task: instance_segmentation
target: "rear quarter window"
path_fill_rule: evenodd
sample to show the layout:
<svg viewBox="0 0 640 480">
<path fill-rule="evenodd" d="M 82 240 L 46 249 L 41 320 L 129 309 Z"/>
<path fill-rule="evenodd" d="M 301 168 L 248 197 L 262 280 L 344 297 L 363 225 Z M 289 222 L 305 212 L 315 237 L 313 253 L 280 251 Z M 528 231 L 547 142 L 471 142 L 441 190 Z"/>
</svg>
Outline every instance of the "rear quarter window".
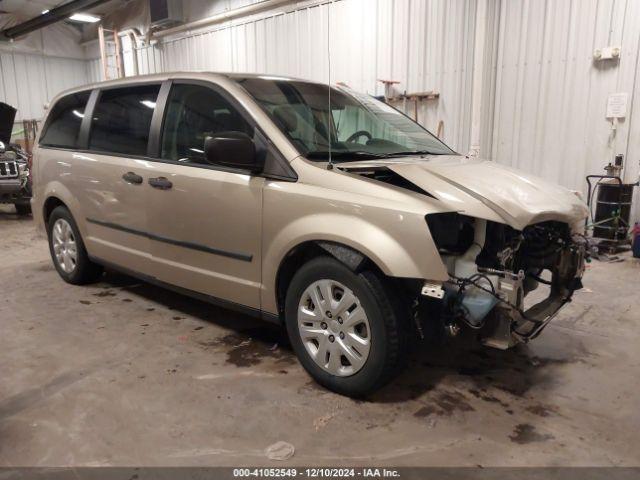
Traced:
<svg viewBox="0 0 640 480">
<path fill-rule="evenodd" d="M 147 146 L 152 118 L 160 86 L 156 85 L 132 86 L 106 90 L 102 91 L 93 113 L 90 134 L 89 149 L 96 151 L 144 156 L 147 154 Z"/>
<path fill-rule="evenodd" d="M 86 105 L 91 92 L 80 92 L 63 97 L 54 105 L 48 117 L 45 129 L 40 140 L 40 145 L 64 148 L 77 148 L 78 144 L 78 139 Z"/>
</svg>

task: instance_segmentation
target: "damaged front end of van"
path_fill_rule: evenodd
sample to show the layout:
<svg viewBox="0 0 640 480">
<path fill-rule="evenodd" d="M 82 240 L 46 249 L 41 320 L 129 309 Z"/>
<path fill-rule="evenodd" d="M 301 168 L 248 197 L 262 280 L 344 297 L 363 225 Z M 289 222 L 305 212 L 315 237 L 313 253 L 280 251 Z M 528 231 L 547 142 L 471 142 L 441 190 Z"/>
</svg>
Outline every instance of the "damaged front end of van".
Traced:
<svg viewBox="0 0 640 480">
<path fill-rule="evenodd" d="M 583 227 L 587 212 L 584 202 L 573 192 L 538 178 L 492 162 L 459 156 L 437 156 L 427 160 L 401 159 L 390 162 L 377 161 L 352 163 L 340 167 L 344 170 L 427 196 L 435 212 L 426 214 L 426 223 L 440 258 L 449 276 L 448 281 L 426 281 L 420 288 L 414 313 L 418 326 L 438 317 L 445 331 L 454 336 L 463 329 L 474 330 L 485 345 L 502 349 L 535 339 L 582 285 L 587 250 Z"/>
<path fill-rule="evenodd" d="M 440 295 L 442 320 L 447 331 L 454 334 L 462 327 L 478 330 L 481 341 L 486 345 L 501 349 L 509 348 L 520 342 L 527 342 L 537 337 L 565 304 L 570 301 L 574 291 L 582 287 L 581 279 L 584 271 L 586 248 L 584 237 L 572 231 L 568 223 L 549 221 L 532 224 L 520 231 L 504 224 L 452 213 L 427 215 L 427 222 L 452 280 L 443 284 L 441 290 L 422 290 L 428 296 Z M 525 303 L 525 298 L 539 288 L 547 288 L 547 294 L 528 307 Z"/>
</svg>

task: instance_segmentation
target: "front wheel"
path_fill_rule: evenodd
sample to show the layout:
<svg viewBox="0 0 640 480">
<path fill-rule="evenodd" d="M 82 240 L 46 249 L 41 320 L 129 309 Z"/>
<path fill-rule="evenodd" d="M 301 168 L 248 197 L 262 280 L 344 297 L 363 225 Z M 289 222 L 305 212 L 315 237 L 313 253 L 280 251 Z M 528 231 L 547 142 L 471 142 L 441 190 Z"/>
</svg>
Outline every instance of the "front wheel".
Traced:
<svg viewBox="0 0 640 480">
<path fill-rule="evenodd" d="M 286 295 L 285 316 L 288 334 L 295 352 L 304 368 L 320 384 L 333 391 L 348 396 L 359 397 L 372 393 L 388 382 L 397 374 L 404 362 L 407 351 L 406 317 L 393 287 L 385 277 L 373 271 L 354 272 L 335 259 L 328 257 L 319 257 L 303 265 L 293 278 Z"/>
</svg>

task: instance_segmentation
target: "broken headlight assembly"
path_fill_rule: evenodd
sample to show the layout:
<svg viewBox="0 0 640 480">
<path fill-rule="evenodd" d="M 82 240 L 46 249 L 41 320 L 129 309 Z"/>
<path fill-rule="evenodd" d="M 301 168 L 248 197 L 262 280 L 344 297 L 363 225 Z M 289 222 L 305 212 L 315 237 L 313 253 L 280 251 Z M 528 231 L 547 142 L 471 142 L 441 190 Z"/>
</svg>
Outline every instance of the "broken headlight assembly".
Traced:
<svg viewBox="0 0 640 480">
<path fill-rule="evenodd" d="M 552 221 L 535 224 L 518 231 L 506 225 L 454 213 L 428 214 L 426 219 L 435 243 L 451 279 L 442 286 L 440 318 L 447 332 L 455 333 L 465 328 L 477 331 L 482 342 L 489 346 L 506 349 L 520 342 L 526 342 L 538 336 L 563 305 L 570 301 L 573 292 L 580 287 L 585 258 L 585 243 L 583 237 L 572 234 L 568 224 Z M 525 297 L 541 285 L 548 287 L 549 295 L 527 309 L 525 305 Z M 438 299 L 426 284 L 421 294 Z"/>
</svg>

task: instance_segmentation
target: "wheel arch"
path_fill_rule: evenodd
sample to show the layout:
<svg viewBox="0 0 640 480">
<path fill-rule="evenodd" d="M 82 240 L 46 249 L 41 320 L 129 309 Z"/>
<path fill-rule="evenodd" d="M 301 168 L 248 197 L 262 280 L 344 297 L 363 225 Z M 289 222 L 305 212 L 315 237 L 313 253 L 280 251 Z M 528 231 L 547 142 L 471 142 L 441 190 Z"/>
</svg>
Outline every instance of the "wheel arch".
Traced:
<svg viewBox="0 0 640 480">
<path fill-rule="evenodd" d="M 307 240 L 296 245 L 289 250 L 281 260 L 276 273 L 275 284 L 276 306 L 279 315 L 283 313 L 286 294 L 289 285 L 295 273 L 300 266 L 314 258 L 324 255 L 330 256 L 339 261 L 351 270 L 357 272 L 365 269 L 374 270 L 383 275 L 383 271 L 378 264 L 364 253 L 348 245 L 336 241 L 320 240 Z"/>
<path fill-rule="evenodd" d="M 42 196 L 43 200 L 41 204 L 39 201 L 36 206 L 40 209 L 39 216 L 41 218 L 46 231 L 48 219 L 53 209 L 59 206 L 64 206 L 69 210 L 75 221 L 81 234 L 86 235 L 84 223 L 81 216 L 82 208 L 77 198 L 69 191 L 67 187 L 58 181 L 55 181 L 48 184 L 44 191 Z"/>
<path fill-rule="evenodd" d="M 54 209 L 60 206 L 66 207 L 68 210 L 68 207 L 61 199 L 56 196 L 50 196 L 44 201 L 42 209 L 42 215 L 45 226 L 47 225 L 49 220 L 50 216 Z"/>
<path fill-rule="evenodd" d="M 263 311 L 274 314 L 279 314 L 278 287 L 283 277 L 277 282 L 278 273 L 285 259 L 290 259 L 291 254 L 301 246 L 316 245 L 325 242 L 339 245 L 339 248 L 325 248 L 321 250 L 343 262 L 349 262 L 353 252 L 364 257 L 387 277 L 393 278 L 447 280 L 446 269 L 435 246 L 431 240 L 423 217 L 419 215 L 395 215 L 375 216 L 370 219 L 341 212 L 318 212 L 312 214 L 301 216 L 286 224 L 268 224 L 263 241 L 261 307 Z"/>
</svg>

